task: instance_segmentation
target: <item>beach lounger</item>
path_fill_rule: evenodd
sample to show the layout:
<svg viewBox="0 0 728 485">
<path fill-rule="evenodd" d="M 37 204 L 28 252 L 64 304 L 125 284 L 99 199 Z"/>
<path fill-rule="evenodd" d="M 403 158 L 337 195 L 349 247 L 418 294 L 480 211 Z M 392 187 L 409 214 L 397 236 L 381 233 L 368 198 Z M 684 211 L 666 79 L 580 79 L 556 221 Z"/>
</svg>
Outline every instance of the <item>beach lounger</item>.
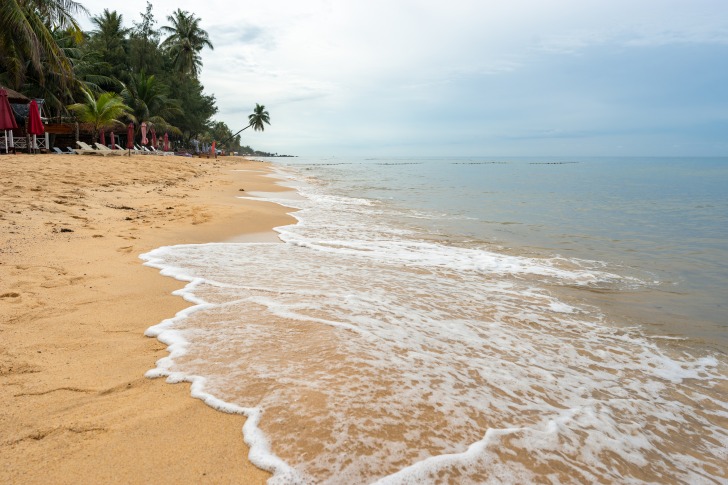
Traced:
<svg viewBox="0 0 728 485">
<path fill-rule="evenodd" d="M 68 150 L 64 153 L 71 154 L 77 154 L 75 150 L 71 147 L 66 147 L 67 149 Z"/>
<path fill-rule="evenodd" d="M 151 149 L 152 154 L 160 156 L 174 155 L 173 154 L 172 152 L 166 152 L 162 150 L 157 149 L 153 146 L 150 146 L 150 151 Z"/>
<path fill-rule="evenodd" d="M 115 144 L 116 148 L 119 150 L 121 150 L 126 153 L 126 152 L 130 151 L 135 154 L 138 154 L 139 152 L 138 150 L 134 149 L 129 150 L 122 147 L 118 144 Z"/>
<path fill-rule="evenodd" d="M 125 153 L 125 151 L 123 150 L 119 150 L 113 149 L 113 150 L 99 143 L 95 143 L 95 145 L 99 151 L 104 152 L 109 152 L 110 154 L 117 155 L 121 155 Z"/>
<path fill-rule="evenodd" d="M 76 141 L 77 145 L 81 148 L 75 150 L 76 153 L 81 154 L 94 154 L 98 155 L 105 156 L 113 154 L 109 149 L 107 152 L 103 152 L 92 147 L 84 142 L 80 141 Z"/>
<path fill-rule="evenodd" d="M 148 154 L 150 152 L 147 150 L 143 148 L 145 147 L 134 144 L 136 145 L 134 145 L 136 152 L 136 153 L 144 155 Z"/>
<path fill-rule="evenodd" d="M 62 150 L 57 147 L 52 147 L 52 150 L 56 153 L 54 154 L 58 154 L 62 155 L 65 154 L 69 154 L 69 153 Z"/>
<path fill-rule="evenodd" d="M 90 154 L 96 154 L 97 152 L 96 150 L 92 149 L 86 145 L 89 148 L 84 148 L 83 146 L 85 143 L 79 141 L 75 142 L 79 145 L 79 148 L 76 148 L 72 149 L 75 154 L 83 155 Z"/>
</svg>

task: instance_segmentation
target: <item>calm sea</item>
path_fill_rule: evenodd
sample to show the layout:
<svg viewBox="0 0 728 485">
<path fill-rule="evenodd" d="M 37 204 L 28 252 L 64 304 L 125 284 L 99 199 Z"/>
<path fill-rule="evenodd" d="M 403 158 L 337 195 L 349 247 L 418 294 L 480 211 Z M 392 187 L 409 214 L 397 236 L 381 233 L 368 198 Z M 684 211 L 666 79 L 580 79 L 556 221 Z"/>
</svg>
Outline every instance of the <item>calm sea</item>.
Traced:
<svg viewBox="0 0 728 485">
<path fill-rule="evenodd" d="M 728 159 L 684 158 L 371 158 L 275 159 L 279 174 L 296 193 L 248 195 L 296 208 L 298 224 L 278 229 L 282 243 L 229 243 L 161 248 L 143 256 L 150 264 L 191 283 L 180 293 L 198 305 L 148 331 L 171 345 L 172 354 L 149 374 L 194 381 L 193 392 L 214 406 L 250 415 L 245 433 L 255 463 L 274 472 L 274 483 L 463 483 L 643 481 L 723 484 L 728 478 L 728 320 L 725 304 L 728 284 Z"/>
</svg>

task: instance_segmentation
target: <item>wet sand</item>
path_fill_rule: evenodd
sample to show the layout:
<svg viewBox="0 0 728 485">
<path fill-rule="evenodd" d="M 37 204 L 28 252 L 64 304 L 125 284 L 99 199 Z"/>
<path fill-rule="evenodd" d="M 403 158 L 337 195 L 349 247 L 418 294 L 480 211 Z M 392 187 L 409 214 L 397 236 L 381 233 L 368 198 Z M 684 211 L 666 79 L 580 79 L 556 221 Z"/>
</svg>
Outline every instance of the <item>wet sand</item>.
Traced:
<svg viewBox="0 0 728 485">
<path fill-rule="evenodd" d="M 153 156 L 107 157 L 65 155 L 0 155 L 0 388 L 0 483 L 264 483 L 269 475 L 249 464 L 241 430 L 245 417 L 218 412 L 189 396 L 189 384 L 171 384 L 143 377 L 156 360 L 167 355 L 164 344 L 143 335 L 144 330 L 189 305 L 170 293 L 183 283 L 160 276 L 157 270 L 143 266 L 137 255 L 162 245 L 222 241 L 245 233 L 258 234 L 294 221 L 280 205 L 235 198 L 247 191 L 281 191 L 268 176 L 267 164 L 233 157 L 210 159 Z"/>
</svg>

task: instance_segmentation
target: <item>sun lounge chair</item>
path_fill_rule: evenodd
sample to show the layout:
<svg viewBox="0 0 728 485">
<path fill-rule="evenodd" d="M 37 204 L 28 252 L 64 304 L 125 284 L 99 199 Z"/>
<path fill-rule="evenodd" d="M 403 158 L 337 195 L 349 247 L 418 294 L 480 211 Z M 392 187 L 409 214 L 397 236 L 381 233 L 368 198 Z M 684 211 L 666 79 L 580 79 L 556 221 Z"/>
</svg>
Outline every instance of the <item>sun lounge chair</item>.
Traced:
<svg viewBox="0 0 728 485">
<path fill-rule="evenodd" d="M 67 149 L 68 150 L 64 153 L 71 154 L 77 154 L 75 150 L 71 147 L 66 147 Z"/>
<path fill-rule="evenodd" d="M 73 150 L 75 154 L 83 155 L 90 154 L 97 154 L 97 150 L 93 149 L 84 143 L 79 141 L 76 142 L 79 147 L 74 149 Z M 86 145 L 85 147 L 83 146 Z"/>
<path fill-rule="evenodd" d="M 113 150 L 100 143 L 95 143 L 95 145 L 99 151 L 104 152 L 110 152 L 110 154 L 119 155 L 121 155 L 126 152 L 122 150 L 117 150 L 113 149 Z"/>
<path fill-rule="evenodd" d="M 174 155 L 174 153 L 172 152 L 166 152 L 162 150 L 158 149 L 153 146 L 150 146 L 149 150 L 150 148 L 151 153 L 160 156 L 165 156 Z"/>
<path fill-rule="evenodd" d="M 125 152 L 127 152 L 130 150 L 124 148 L 118 144 L 115 144 L 116 148 Z M 140 152 L 134 148 L 135 149 L 130 149 L 131 152 L 135 154 L 137 154 Z"/>
<path fill-rule="evenodd" d="M 162 150 L 155 148 L 154 146 L 150 146 L 150 151 L 151 149 L 152 154 L 160 156 L 169 155 L 169 153 L 165 152 Z"/>
<path fill-rule="evenodd" d="M 83 154 L 95 154 L 105 156 L 113 154 L 109 149 L 106 152 L 95 149 L 86 143 L 81 141 L 76 142 L 80 149 L 75 150 L 76 153 Z"/>
<path fill-rule="evenodd" d="M 68 154 L 68 153 L 63 151 L 57 147 L 52 147 L 52 151 L 53 150 L 55 154 L 61 154 L 59 155 Z"/>
</svg>

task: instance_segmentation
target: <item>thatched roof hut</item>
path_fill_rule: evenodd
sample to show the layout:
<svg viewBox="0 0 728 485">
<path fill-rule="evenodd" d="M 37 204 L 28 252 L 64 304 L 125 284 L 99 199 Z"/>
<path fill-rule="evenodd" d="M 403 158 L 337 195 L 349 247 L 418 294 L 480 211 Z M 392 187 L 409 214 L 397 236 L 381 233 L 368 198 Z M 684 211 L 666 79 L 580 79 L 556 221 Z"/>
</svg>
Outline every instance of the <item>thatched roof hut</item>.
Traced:
<svg viewBox="0 0 728 485">
<path fill-rule="evenodd" d="M 30 98 L 29 98 L 22 94 L 16 91 L 6 87 L 0 86 L 0 89 L 4 89 L 7 93 L 9 102 L 12 103 L 26 104 L 30 102 Z"/>
</svg>

